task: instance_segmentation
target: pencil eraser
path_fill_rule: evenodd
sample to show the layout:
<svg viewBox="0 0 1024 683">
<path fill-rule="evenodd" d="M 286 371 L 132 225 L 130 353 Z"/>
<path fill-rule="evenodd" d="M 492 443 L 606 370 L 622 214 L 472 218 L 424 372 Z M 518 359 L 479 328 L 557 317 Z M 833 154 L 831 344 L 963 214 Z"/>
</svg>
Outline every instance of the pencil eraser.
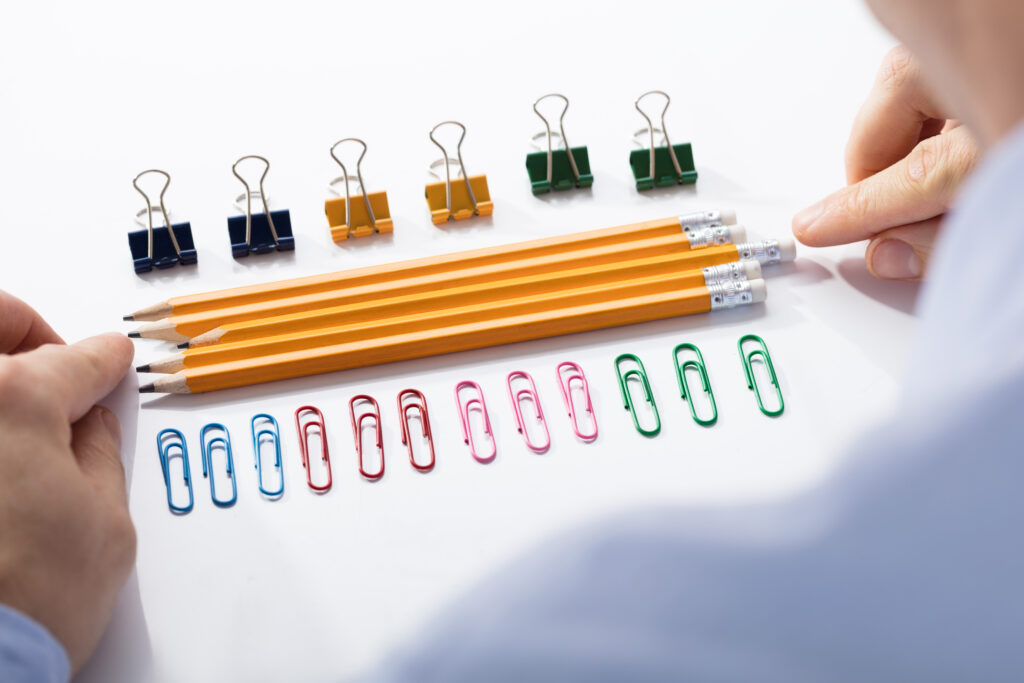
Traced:
<svg viewBox="0 0 1024 683">
<path fill-rule="evenodd" d="M 760 303 L 765 301 L 767 297 L 767 290 L 765 281 L 762 279 L 756 279 L 758 280 L 749 281 L 750 290 L 752 297 L 752 303 Z"/>
<path fill-rule="evenodd" d="M 778 247 L 780 254 L 781 262 L 789 262 L 795 260 L 796 256 L 796 248 L 795 241 L 791 238 L 783 238 L 778 240 Z"/>
<path fill-rule="evenodd" d="M 751 260 L 747 261 L 742 261 L 741 263 L 744 269 L 746 278 L 749 281 L 758 280 L 762 278 L 763 274 L 761 266 L 759 262 L 755 260 Z"/>
<path fill-rule="evenodd" d="M 745 241 L 747 235 L 745 226 L 739 225 L 728 225 L 726 229 L 729 235 L 729 241 L 733 244 L 741 243 Z"/>
<path fill-rule="evenodd" d="M 735 209 L 723 209 L 719 211 L 720 219 L 723 225 L 734 225 L 737 221 L 737 217 Z"/>
</svg>

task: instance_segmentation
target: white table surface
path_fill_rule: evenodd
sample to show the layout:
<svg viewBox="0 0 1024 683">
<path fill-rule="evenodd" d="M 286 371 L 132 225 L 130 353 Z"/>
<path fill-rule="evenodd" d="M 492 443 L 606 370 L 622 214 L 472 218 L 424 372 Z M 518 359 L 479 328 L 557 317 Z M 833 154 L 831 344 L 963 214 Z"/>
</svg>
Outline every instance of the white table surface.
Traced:
<svg viewBox="0 0 1024 683">
<path fill-rule="evenodd" d="M 620 224 L 718 206 L 733 206 L 747 227 L 765 236 L 788 236 L 791 214 L 843 182 L 842 151 L 850 123 L 891 40 L 856 1 L 749 2 L 652 2 L 628 11 L 600 3 L 161 3 L 23 3 L 7 12 L 0 30 L 0 188 L 0 286 L 32 303 L 69 341 L 110 329 L 130 330 L 121 314 L 175 295 Z M 415 638 L 448 603 L 507 560 L 549 536 L 644 504 L 721 505 L 793 495 L 830 475 L 850 437 L 890 406 L 912 333 L 915 286 L 876 283 L 865 273 L 861 246 L 801 252 L 796 264 L 769 269 L 769 300 L 761 306 L 190 397 L 139 397 L 133 375 L 107 400 L 123 420 L 132 512 L 139 535 L 137 572 L 121 596 L 115 619 L 82 681 L 336 680 L 366 671 Z M 370 145 L 363 169 L 370 190 L 387 189 L 395 224 L 394 236 L 333 245 L 323 217 L 326 182 L 337 174 L 327 148 L 347 135 L 363 137 Z M 470 172 L 488 174 L 495 216 L 438 229 L 432 225 L 422 196 L 426 165 L 437 157 L 426 132 L 448 117 L 468 125 L 464 156 Z M 150 166 L 173 174 L 167 201 L 174 217 L 192 221 L 200 265 L 137 277 L 124 239 L 141 204 L 130 179 Z M 231 259 L 224 221 L 240 186 L 229 170 L 236 157 L 255 153 L 270 157 L 267 191 L 278 208 L 290 208 L 298 245 L 294 255 Z M 549 91 L 563 91 L 573 102 L 565 122 L 572 145 L 588 145 L 595 178 L 593 190 L 534 198 L 522 162 L 540 122 L 530 109 L 534 98 Z M 653 87 L 675 96 L 667 119 L 674 142 L 692 141 L 700 176 L 698 186 L 638 194 L 627 163 L 631 133 L 642 125 L 632 100 Z M 720 422 L 710 430 L 695 426 L 677 392 L 669 351 L 680 341 L 696 342 L 705 355 L 720 410 Z M 654 440 L 638 436 L 620 402 L 611 360 L 620 352 L 636 352 L 646 363 L 665 428 Z M 212 419 L 229 425 L 234 442 L 240 501 L 229 510 L 214 508 L 200 466 L 198 429 Z M 760 415 L 744 382 L 734 342 L 749 331 L 767 339 L 786 397 L 786 413 L 775 421 Z M 383 409 L 387 474 L 375 484 L 357 474 L 346 402 L 361 391 L 377 396 Z M 410 385 L 428 397 L 438 456 L 437 468 L 427 476 L 411 470 L 399 440 L 395 393 Z M 291 415 L 304 402 L 326 412 L 335 488 L 321 497 L 307 490 Z M 169 514 L 153 437 L 163 427 L 181 428 L 189 439 L 196 503 L 191 515 Z M 515 429 L 503 378 L 513 369 L 529 370 L 536 378 L 554 444 L 547 455 L 530 454 Z M 283 431 L 286 494 L 274 503 L 259 498 L 247 419 L 260 410 L 275 414 Z M 491 465 L 474 463 L 463 443 L 451 388 L 465 378 L 484 386 L 499 452 Z M 589 377 L 601 432 L 596 444 L 581 444 L 570 434 L 553 371 L 562 359 L 581 363 Z M 138 342 L 138 362 L 173 352 L 169 344 Z"/>
</svg>

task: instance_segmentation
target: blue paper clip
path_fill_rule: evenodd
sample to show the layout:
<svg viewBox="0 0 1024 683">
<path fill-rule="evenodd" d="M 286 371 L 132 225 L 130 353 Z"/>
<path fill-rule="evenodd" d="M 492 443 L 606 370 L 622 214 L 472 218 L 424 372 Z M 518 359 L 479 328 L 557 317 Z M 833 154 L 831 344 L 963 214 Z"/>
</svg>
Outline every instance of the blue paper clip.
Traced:
<svg viewBox="0 0 1024 683">
<path fill-rule="evenodd" d="M 253 416 L 251 420 L 251 430 L 256 469 L 258 474 L 258 481 L 259 491 L 264 495 L 271 498 L 281 497 L 284 491 L 284 479 L 280 436 L 278 424 L 275 418 L 268 414 L 262 413 Z M 280 478 L 280 487 L 275 491 L 270 491 L 265 487 L 261 457 L 261 446 L 265 436 L 274 444 L 274 467 L 278 470 Z M 257 422 L 261 422 L 260 428 L 257 430 Z"/>
<path fill-rule="evenodd" d="M 234 466 L 230 438 L 227 428 L 219 423 L 209 423 L 203 427 L 200 434 L 201 450 L 204 477 L 208 477 L 210 481 L 211 495 L 214 504 L 219 507 L 231 507 L 237 500 L 237 485 L 234 473 Z M 230 499 L 218 499 L 216 494 L 215 479 L 212 473 L 213 466 L 212 459 L 212 450 L 217 445 L 221 445 L 225 449 L 226 465 L 226 472 L 232 484 L 232 495 Z M 209 430 L 219 430 L 223 432 L 223 436 L 215 436 L 207 442 L 206 435 Z"/>
<path fill-rule="evenodd" d="M 174 514 L 185 514 L 192 510 L 194 501 L 187 448 L 184 435 L 179 430 L 170 428 L 160 431 L 157 435 L 157 443 L 160 462 L 167 493 L 167 500 L 169 508 Z M 176 506 L 173 501 L 170 479 L 170 461 L 173 456 L 170 450 L 174 448 L 178 448 L 177 455 L 182 461 L 183 478 L 188 494 L 188 504 L 184 506 Z M 177 437 L 176 441 L 172 440 L 164 441 L 167 435 Z"/>
<path fill-rule="evenodd" d="M 263 254 L 274 250 L 281 251 L 294 251 L 294 240 L 290 219 L 290 213 L 286 210 L 270 211 L 263 185 L 270 166 L 268 160 L 259 155 L 249 155 L 239 158 L 232 167 L 232 173 L 244 184 L 245 192 L 236 197 L 236 207 L 242 210 L 241 201 L 245 200 L 245 215 L 228 217 L 228 229 L 234 258 L 241 258 L 253 254 Z M 263 162 L 265 167 L 259 181 L 259 190 L 253 191 L 246 180 L 238 173 L 237 166 L 246 159 L 255 159 Z M 253 214 L 252 209 L 252 201 L 255 196 L 262 202 L 263 212 Z"/>
<path fill-rule="evenodd" d="M 154 168 L 140 173 L 133 179 L 133 185 L 146 201 L 146 208 L 139 211 L 136 215 L 136 221 L 146 229 L 128 233 L 128 239 L 136 274 L 151 271 L 154 267 L 160 269 L 168 268 L 177 264 L 192 265 L 197 263 L 197 254 L 193 241 L 190 223 L 185 222 L 172 225 L 164 201 L 164 196 L 169 186 L 170 176 L 165 172 Z M 148 195 L 140 188 L 138 182 L 141 177 L 150 173 L 160 174 L 166 179 L 159 196 L 158 205 L 154 206 Z M 165 226 L 153 228 L 153 213 L 156 208 L 162 214 Z M 141 219 L 145 213 L 147 220 L 144 224 Z"/>
</svg>

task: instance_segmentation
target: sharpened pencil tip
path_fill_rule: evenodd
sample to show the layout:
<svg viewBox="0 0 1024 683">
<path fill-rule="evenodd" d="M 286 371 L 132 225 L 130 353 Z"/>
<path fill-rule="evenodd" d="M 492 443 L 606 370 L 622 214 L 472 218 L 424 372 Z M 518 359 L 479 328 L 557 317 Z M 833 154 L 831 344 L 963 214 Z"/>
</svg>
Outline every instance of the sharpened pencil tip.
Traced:
<svg viewBox="0 0 1024 683">
<path fill-rule="evenodd" d="M 141 336 L 140 332 L 136 331 L 131 331 L 133 332 L 129 332 L 127 336 L 130 338 L 141 338 Z"/>
<path fill-rule="evenodd" d="M 189 348 L 190 344 L 190 342 L 184 342 L 177 344 L 177 348 L 181 349 L 185 349 Z"/>
<path fill-rule="evenodd" d="M 134 316 L 132 315 L 126 315 L 124 316 L 123 317 L 123 321 L 132 321 L 134 320 Z"/>
<path fill-rule="evenodd" d="M 149 384 L 143 385 L 139 387 L 139 393 L 155 393 L 155 385 L 151 383 Z"/>
<path fill-rule="evenodd" d="M 150 364 L 144 364 L 139 366 L 138 365 L 135 369 L 135 370 L 140 373 L 145 373 L 150 372 Z"/>
</svg>

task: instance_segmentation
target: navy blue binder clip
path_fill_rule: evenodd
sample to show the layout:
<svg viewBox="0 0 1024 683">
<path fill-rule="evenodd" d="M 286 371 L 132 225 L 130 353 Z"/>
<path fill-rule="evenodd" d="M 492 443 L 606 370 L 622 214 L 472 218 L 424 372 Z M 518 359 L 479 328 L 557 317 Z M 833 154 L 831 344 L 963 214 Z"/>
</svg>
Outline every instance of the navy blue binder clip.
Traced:
<svg viewBox="0 0 1024 683">
<path fill-rule="evenodd" d="M 235 199 L 237 209 L 242 210 L 241 201 L 245 199 L 244 216 L 228 217 L 228 227 L 233 257 L 237 259 L 253 254 L 263 254 L 273 251 L 294 251 L 294 239 L 288 210 L 270 211 L 263 185 L 265 177 L 269 171 L 269 162 L 263 157 L 256 155 L 249 155 L 239 158 L 232 167 L 232 172 L 245 186 L 246 191 Z M 265 167 L 259 181 L 259 190 L 253 191 L 248 183 L 237 171 L 237 166 L 248 158 L 264 162 Z M 252 201 L 255 196 L 262 202 L 263 212 L 253 214 L 252 209 Z"/>
<path fill-rule="evenodd" d="M 160 269 L 168 268 L 178 264 L 185 265 L 193 265 L 197 263 L 197 253 L 193 241 L 190 223 L 186 222 L 176 224 L 172 224 L 164 202 L 164 196 L 169 186 L 170 176 L 165 171 L 150 169 L 138 174 L 133 181 L 134 188 L 146 199 L 146 208 L 136 213 L 136 221 L 146 229 L 128 233 L 128 239 L 136 273 L 150 272 L 154 267 Z M 138 182 L 141 177 L 152 172 L 164 176 L 165 182 L 159 196 L 159 206 L 154 206 L 148 195 L 140 188 Z M 163 217 L 164 226 L 153 228 L 153 215 L 154 209 L 158 209 Z M 141 219 L 144 213 L 148 218 L 144 224 Z"/>
</svg>

